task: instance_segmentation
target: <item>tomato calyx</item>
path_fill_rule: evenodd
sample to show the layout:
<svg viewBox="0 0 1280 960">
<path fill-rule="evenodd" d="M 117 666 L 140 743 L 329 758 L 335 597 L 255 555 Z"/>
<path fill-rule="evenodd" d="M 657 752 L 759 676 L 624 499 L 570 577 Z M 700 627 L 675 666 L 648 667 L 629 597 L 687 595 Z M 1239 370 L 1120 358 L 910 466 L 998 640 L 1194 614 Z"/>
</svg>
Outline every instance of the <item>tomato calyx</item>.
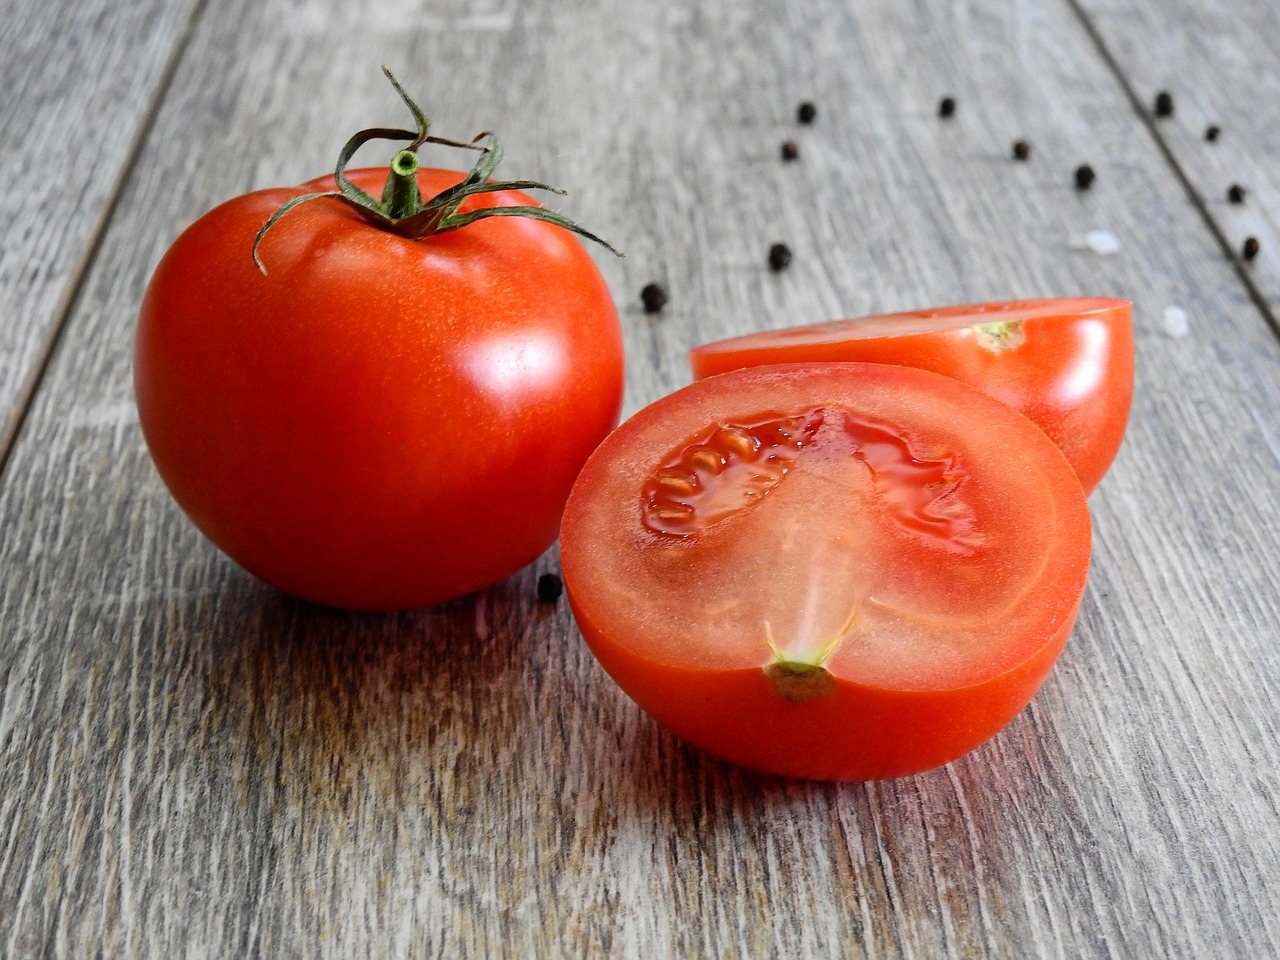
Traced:
<svg viewBox="0 0 1280 960">
<path fill-rule="evenodd" d="M 533 180 L 496 181 L 491 179 L 504 154 L 496 135 L 487 130 L 477 134 L 469 143 L 430 135 L 430 121 L 385 65 L 382 70 L 413 115 L 416 129 L 372 128 L 359 131 L 349 139 L 340 152 L 333 174 L 339 189 L 301 195 L 286 202 L 266 221 L 256 237 L 252 249 L 253 262 L 264 276 L 268 273 L 258 253 L 263 237 L 285 215 L 303 203 L 324 198 L 338 199 L 357 211 L 372 226 L 414 240 L 452 231 L 489 217 L 504 216 L 525 217 L 557 225 L 605 247 L 617 256 L 624 256 L 609 243 L 560 213 L 535 205 L 483 207 L 461 213 L 457 212 L 467 198 L 477 194 L 516 190 L 545 190 L 563 197 L 567 191 Z M 417 187 L 418 148 L 427 143 L 479 151 L 480 156 L 461 182 L 424 201 Z M 392 158 L 381 198 L 376 199 L 352 183 L 345 176 L 346 167 L 359 148 L 374 139 L 411 141 Z"/>
</svg>

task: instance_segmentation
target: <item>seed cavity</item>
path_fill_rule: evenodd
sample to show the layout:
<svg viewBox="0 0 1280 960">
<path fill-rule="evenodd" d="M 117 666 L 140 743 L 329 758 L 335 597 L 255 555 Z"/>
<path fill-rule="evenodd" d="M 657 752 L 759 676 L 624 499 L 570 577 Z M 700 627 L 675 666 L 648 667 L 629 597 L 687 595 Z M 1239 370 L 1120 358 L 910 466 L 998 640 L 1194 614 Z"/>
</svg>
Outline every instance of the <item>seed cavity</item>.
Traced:
<svg viewBox="0 0 1280 960">
<path fill-rule="evenodd" d="M 925 448 L 898 425 L 841 409 L 814 408 L 794 416 L 767 414 L 734 422 L 718 422 L 666 457 L 641 486 L 641 509 L 643 526 L 656 533 L 684 538 L 700 533 L 759 503 L 776 491 L 802 458 L 813 456 L 829 464 L 843 460 L 864 465 L 873 496 L 868 506 L 896 529 L 954 554 L 969 555 L 982 544 L 975 513 L 963 490 L 967 474 L 950 450 Z M 999 330 L 979 332 L 1011 349 L 1022 337 L 1019 323 L 994 323 L 980 326 Z M 858 481 L 849 474 L 849 495 L 856 495 Z"/>
<path fill-rule="evenodd" d="M 877 496 L 886 512 L 898 528 L 953 553 L 970 556 L 983 542 L 973 507 L 964 496 L 963 486 L 966 475 L 950 451 L 914 449 L 908 437 L 890 424 L 850 415 L 845 419 L 845 430 L 854 444 L 854 456 L 868 466 Z"/>
<path fill-rule="evenodd" d="M 667 458 L 649 477 L 642 489 L 642 510 L 644 526 L 657 533 L 685 537 L 705 529 L 759 502 L 779 486 L 790 470 L 799 451 L 811 442 L 826 416 L 820 408 L 792 417 L 767 416 L 742 422 L 719 423 Z"/>
</svg>

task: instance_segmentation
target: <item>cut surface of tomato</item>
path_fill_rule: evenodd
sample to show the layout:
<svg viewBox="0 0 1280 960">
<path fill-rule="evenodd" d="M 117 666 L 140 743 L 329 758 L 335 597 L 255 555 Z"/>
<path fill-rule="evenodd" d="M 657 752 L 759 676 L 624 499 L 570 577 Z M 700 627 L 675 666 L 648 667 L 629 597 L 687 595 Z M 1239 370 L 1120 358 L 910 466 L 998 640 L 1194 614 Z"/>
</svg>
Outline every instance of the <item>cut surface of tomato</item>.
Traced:
<svg viewBox="0 0 1280 960">
<path fill-rule="evenodd" d="M 960 382 L 921 370 L 881 364 L 834 363 L 763 366 L 702 380 L 644 409 L 612 434 L 593 454 L 573 488 L 562 526 L 561 555 L 567 594 L 584 637 L 606 670 L 639 705 L 679 736 L 730 761 L 767 772 L 824 779 L 874 779 L 910 774 L 950 761 L 992 736 L 1026 705 L 1056 659 L 1074 622 L 1089 566 L 1090 523 L 1082 489 L 1058 449 L 1025 417 Z"/>
<path fill-rule="evenodd" d="M 1130 301 L 1106 298 L 1060 298 L 961 305 L 829 322 L 751 334 L 694 347 L 689 356 L 696 379 L 749 366 L 793 362 L 855 361 L 888 363 L 917 367 L 959 379 L 1017 409 L 1048 433 L 1071 463 L 1087 493 L 1094 489 L 1118 453 L 1127 423 L 1133 388 L 1133 349 Z"/>
</svg>

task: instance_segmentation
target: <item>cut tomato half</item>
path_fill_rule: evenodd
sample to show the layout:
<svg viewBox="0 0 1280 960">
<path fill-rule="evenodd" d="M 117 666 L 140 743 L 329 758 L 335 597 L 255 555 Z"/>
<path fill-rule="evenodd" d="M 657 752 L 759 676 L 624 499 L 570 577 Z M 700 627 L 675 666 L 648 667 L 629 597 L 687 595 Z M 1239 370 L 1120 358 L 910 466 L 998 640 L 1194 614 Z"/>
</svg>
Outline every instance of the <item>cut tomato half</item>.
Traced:
<svg viewBox="0 0 1280 960">
<path fill-rule="evenodd" d="M 607 671 L 642 708 L 680 737 L 720 757 L 761 771 L 819 779 L 878 779 L 915 773 L 951 761 L 990 738 L 1027 704 L 1059 655 L 1076 617 L 1089 566 L 1090 522 L 1082 488 L 1058 448 L 1024 416 L 959 381 L 916 369 L 881 364 L 833 363 L 756 367 L 698 381 L 642 410 L 608 437 L 591 457 L 574 486 L 562 525 L 561 556 L 567 593 L 584 638 Z"/>
<path fill-rule="evenodd" d="M 963 305 L 837 321 L 746 335 L 695 347 L 689 354 L 695 379 L 748 366 L 791 362 L 846 361 L 891 363 L 931 370 L 968 383 L 1022 412 L 1050 436 L 1071 463 L 1088 495 L 1095 488 L 1117 455 L 1126 428 L 1132 398 L 1134 366 L 1130 301 L 1104 298 L 1062 298 Z"/>
</svg>

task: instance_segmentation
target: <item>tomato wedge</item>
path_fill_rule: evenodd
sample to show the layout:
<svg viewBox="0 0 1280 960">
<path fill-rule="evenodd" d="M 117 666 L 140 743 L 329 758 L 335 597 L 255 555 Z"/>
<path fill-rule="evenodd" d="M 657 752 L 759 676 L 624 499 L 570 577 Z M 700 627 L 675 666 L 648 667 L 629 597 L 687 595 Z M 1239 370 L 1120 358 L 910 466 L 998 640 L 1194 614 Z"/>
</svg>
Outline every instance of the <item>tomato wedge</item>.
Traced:
<svg viewBox="0 0 1280 960">
<path fill-rule="evenodd" d="M 1045 434 L 1011 408 L 958 381 L 917 369 L 882 364 L 834 363 L 756 367 L 698 381 L 642 410 L 611 434 L 589 459 L 573 488 L 562 525 L 561 556 L 567 593 L 582 634 L 604 668 L 641 707 L 677 735 L 726 760 L 762 771 L 815 779 L 878 779 L 912 774 L 949 762 L 989 739 L 1024 707 L 1049 673 L 1075 621 L 1089 566 L 1091 526 L 1083 492 L 1067 461 Z"/>
<path fill-rule="evenodd" d="M 965 305 L 844 320 L 747 335 L 698 346 L 689 353 L 694 376 L 699 378 L 743 367 L 786 362 L 855 361 L 889 363 L 917 367 L 959 379 L 1017 409 L 1043 429 L 1068 457 L 1088 495 L 1097 485 L 1118 453 L 1127 423 L 1133 390 L 1134 361 L 1130 301 L 1104 298 L 1062 298 Z"/>
</svg>

